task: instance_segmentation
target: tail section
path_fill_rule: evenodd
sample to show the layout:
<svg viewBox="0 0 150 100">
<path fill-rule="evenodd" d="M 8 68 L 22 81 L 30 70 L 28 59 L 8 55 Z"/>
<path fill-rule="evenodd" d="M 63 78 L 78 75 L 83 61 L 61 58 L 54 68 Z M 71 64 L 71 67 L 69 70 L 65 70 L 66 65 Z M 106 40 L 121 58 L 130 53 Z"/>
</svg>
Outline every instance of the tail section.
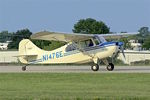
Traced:
<svg viewBox="0 0 150 100">
<path fill-rule="evenodd" d="M 28 64 L 30 63 L 28 62 L 30 62 L 37 59 L 38 53 L 38 52 L 42 50 L 39 48 L 28 39 L 23 39 L 19 44 L 19 56 L 18 56 L 21 63 Z"/>
</svg>

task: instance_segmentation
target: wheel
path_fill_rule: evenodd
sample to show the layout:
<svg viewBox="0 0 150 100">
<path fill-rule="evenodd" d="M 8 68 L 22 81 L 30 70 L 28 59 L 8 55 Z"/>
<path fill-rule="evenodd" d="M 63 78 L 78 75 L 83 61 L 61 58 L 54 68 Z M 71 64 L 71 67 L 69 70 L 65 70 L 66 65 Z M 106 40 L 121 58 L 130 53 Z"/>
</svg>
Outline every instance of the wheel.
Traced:
<svg viewBox="0 0 150 100">
<path fill-rule="evenodd" d="M 93 64 L 91 67 L 92 70 L 94 71 L 98 71 L 99 69 L 99 65 L 97 64 Z"/>
<path fill-rule="evenodd" d="M 23 66 L 22 69 L 22 71 L 25 71 L 26 70 L 26 66 Z"/>
<path fill-rule="evenodd" d="M 107 67 L 108 72 L 109 71 L 113 71 L 114 69 L 114 65 L 111 63 L 110 62 L 108 66 Z"/>
</svg>

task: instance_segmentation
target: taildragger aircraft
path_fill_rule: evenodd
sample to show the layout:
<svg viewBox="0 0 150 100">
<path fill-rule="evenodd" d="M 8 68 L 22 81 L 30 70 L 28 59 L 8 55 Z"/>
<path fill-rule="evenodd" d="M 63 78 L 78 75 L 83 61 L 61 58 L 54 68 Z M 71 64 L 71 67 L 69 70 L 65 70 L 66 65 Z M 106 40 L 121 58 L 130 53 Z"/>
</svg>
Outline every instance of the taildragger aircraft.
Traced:
<svg viewBox="0 0 150 100">
<path fill-rule="evenodd" d="M 50 40 L 67 42 L 67 44 L 57 49 L 50 51 L 46 51 L 39 48 L 28 39 L 23 39 L 19 44 L 19 55 L 17 56 L 19 59 L 21 63 L 25 64 L 26 65 L 22 67 L 23 72 L 24 71 L 26 70 L 26 66 L 32 64 L 54 64 L 73 63 L 79 63 L 77 64 L 92 62 L 91 65 L 91 69 L 94 71 L 98 71 L 99 69 L 99 62 L 102 61 L 108 67 L 106 67 L 108 71 L 112 71 L 114 69 L 114 65 L 113 63 L 108 61 L 108 57 L 110 57 L 113 59 L 115 58 L 118 53 L 122 52 L 122 53 L 124 57 L 123 42 L 113 42 L 115 41 L 109 42 L 105 40 L 109 38 L 114 39 L 115 39 L 128 36 L 131 35 L 135 35 L 139 33 L 125 33 L 105 34 L 89 34 L 71 33 L 51 32 L 45 31 L 44 31 L 31 35 L 31 39 L 45 40 L 52 41 Z"/>
</svg>

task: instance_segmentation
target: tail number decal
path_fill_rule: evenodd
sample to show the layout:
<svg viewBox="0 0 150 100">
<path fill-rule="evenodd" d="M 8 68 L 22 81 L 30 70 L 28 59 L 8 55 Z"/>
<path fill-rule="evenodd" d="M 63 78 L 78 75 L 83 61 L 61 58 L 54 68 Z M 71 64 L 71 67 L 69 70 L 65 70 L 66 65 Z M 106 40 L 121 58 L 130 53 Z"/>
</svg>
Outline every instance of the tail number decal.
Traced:
<svg viewBox="0 0 150 100">
<path fill-rule="evenodd" d="M 62 51 L 58 51 L 60 52 L 56 52 L 49 54 L 43 55 L 42 57 L 43 61 L 46 61 L 51 59 L 55 59 L 56 57 L 56 59 L 62 57 L 63 57 Z"/>
</svg>

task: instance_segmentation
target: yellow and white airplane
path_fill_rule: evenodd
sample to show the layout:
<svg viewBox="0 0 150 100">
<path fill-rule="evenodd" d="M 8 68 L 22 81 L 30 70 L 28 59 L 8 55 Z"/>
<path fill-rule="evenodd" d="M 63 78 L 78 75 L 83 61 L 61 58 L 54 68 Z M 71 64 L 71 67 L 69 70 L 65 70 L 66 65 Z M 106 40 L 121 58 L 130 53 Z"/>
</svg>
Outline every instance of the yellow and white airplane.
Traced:
<svg viewBox="0 0 150 100">
<path fill-rule="evenodd" d="M 110 57 L 114 58 L 121 50 L 124 56 L 124 53 L 122 48 L 123 46 L 123 42 L 108 42 L 104 39 L 113 38 L 118 38 L 130 35 L 134 35 L 138 33 L 126 33 L 106 34 L 84 34 L 74 33 L 70 33 L 52 32 L 45 31 L 41 32 L 31 35 L 31 39 L 46 40 L 51 41 L 49 40 L 62 41 L 67 42 L 67 44 L 57 49 L 50 51 L 41 50 L 40 48 L 39 48 L 28 39 L 23 39 L 19 44 L 19 58 L 20 62 L 25 64 L 27 65 L 22 67 L 23 72 L 24 71 L 26 70 L 26 66 L 31 64 L 51 64 L 70 63 L 78 63 L 78 64 L 82 63 L 93 62 L 93 64 L 91 64 L 91 69 L 94 71 L 98 71 L 99 69 L 99 62 L 102 61 L 106 64 L 107 68 L 108 71 L 112 71 L 114 68 L 114 66 L 112 62 L 108 62 L 107 58 Z"/>
</svg>

